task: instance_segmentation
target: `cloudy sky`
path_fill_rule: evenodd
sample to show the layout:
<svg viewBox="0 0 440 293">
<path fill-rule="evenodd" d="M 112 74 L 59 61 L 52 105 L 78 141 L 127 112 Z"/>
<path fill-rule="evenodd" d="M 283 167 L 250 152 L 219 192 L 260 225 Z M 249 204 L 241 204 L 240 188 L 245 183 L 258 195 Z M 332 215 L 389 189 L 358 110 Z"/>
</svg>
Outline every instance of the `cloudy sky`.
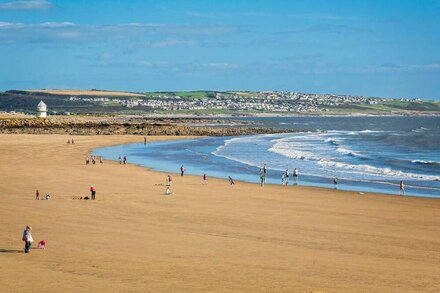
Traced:
<svg viewBox="0 0 440 293">
<path fill-rule="evenodd" d="M 440 0 L 390 0 L 372 1 L 358 0 L 248 1 L 234 0 L 212 1 L 208 0 L 146 1 L 53 0 L 11 1 L 0 0 L 0 90 L 15 89 L 57 88 L 150 91 L 208 89 L 217 90 L 284 90 L 304 92 L 347 94 L 386 97 L 417 97 L 425 99 L 440 99 Z"/>
</svg>

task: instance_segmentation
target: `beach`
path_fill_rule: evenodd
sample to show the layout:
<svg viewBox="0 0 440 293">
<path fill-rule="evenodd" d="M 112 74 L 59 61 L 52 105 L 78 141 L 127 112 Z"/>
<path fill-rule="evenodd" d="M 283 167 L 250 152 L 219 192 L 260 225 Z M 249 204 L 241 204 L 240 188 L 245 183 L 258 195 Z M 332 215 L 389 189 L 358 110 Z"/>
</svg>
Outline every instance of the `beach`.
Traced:
<svg viewBox="0 0 440 293">
<path fill-rule="evenodd" d="M 226 180 L 210 178 L 206 186 L 200 176 L 180 176 L 173 174 L 172 196 L 164 196 L 166 174 L 129 164 L 123 165 L 109 161 L 86 166 L 85 157 L 98 147 L 143 141 L 143 136 L 89 136 L 0 134 L 0 223 L 1 227 L 0 248 L 0 292 L 100 292 L 104 291 L 157 292 L 243 291 L 274 292 L 440 292 L 440 203 L 438 199 L 405 197 L 308 187 L 287 187 L 279 185 L 268 185 L 262 188 L 257 184 L 238 182 L 231 187 Z M 27 224 L 33 226 L 34 248 L 39 240 L 46 239 L 46 250 L 32 249 L 28 255 L 23 253 L 22 231 Z M 74 200 L 74 196 L 88 196 L 91 184 L 97 188 L 96 201 Z M 36 188 L 43 194 L 52 194 L 50 201 L 34 201 Z M 148 141 L 178 139 L 186 137 L 157 136 L 148 137 Z M 72 138 L 76 139 L 74 145 L 65 143 Z"/>
</svg>

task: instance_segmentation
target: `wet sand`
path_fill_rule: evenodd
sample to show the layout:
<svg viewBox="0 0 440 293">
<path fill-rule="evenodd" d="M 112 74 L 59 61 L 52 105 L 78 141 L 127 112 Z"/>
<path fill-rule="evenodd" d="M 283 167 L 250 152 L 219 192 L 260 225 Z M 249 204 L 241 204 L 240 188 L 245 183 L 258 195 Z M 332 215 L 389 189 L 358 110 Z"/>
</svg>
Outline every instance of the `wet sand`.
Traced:
<svg viewBox="0 0 440 293">
<path fill-rule="evenodd" d="M 206 187 L 201 177 L 173 175 L 172 196 L 164 196 L 166 174 L 131 165 L 122 165 L 112 162 L 86 166 L 83 159 L 94 147 L 144 141 L 142 136 L 77 136 L 75 145 L 67 145 L 68 135 L 0 135 L 0 292 L 90 292 L 115 291 L 138 292 L 176 291 L 325 292 L 440 292 L 440 201 L 436 199 L 379 195 L 306 187 L 264 186 L 239 182 L 230 187 L 226 180 L 210 178 Z M 33 249 L 30 254 L 23 254 L 22 232 L 27 223 L 33 227 L 34 245 L 43 238 L 47 241 L 47 250 Z M 73 196 L 87 196 L 92 183 L 97 189 L 97 201 L 73 200 Z M 49 201 L 34 201 L 36 188 L 43 195 L 48 192 L 53 198 Z M 148 137 L 152 139 L 170 139 L 170 137 Z"/>
</svg>

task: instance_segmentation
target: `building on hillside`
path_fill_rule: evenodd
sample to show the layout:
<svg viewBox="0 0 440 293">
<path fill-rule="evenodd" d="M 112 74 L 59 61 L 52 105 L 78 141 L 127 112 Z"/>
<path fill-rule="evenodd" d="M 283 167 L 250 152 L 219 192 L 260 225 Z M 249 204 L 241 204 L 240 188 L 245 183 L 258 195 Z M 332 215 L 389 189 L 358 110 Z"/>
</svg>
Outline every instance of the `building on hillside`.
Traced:
<svg viewBox="0 0 440 293">
<path fill-rule="evenodd" d="M 47 105 L 42 101 L 41 100 L 37 106 L 37 117 L 39 118 L 43 118 L 47 117 Z"/>
</svg>

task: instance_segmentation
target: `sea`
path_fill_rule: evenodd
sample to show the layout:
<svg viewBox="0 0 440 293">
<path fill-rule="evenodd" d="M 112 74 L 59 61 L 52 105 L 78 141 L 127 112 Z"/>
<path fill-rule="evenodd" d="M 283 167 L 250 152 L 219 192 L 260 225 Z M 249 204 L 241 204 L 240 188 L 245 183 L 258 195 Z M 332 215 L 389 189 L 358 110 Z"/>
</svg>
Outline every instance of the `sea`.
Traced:
<svg viewBox="0 0 440 293">
<path fill-rule="evenodd" d="M 375 192 L 399 195 L 399 182 L 404 181 L 407 196 L 440 197 L 440 116 L 296 116 L 292 117 L 252 117 L 230 118 L 239 127 L 250 123 L 260 126 L 292 130 L 288 133 L 227 137 L 214 137 L 157 142 L 128 144 L 101 148 L 94 150 L 94 154 L 110 160 L 117 160 L 118 156 L 127 156 L 129 162 L 163 172 L 178 173 L 181 166 L 185 167 L 187 174 L 223 178 L 230 176 L 235 180 L 259 183 L 261 169 L 266 164 L 267 172 L 266 184 L 282 184 L 282 175 L 287 169 L 290 175 L 289 187 L 293 188 L 292 172 L 295 167 L 299 174 L 299 185 L 334 188 L 333 179 L 338 178 L 338 189 L 355 191 L 360 193 Z"/>
</svg>

